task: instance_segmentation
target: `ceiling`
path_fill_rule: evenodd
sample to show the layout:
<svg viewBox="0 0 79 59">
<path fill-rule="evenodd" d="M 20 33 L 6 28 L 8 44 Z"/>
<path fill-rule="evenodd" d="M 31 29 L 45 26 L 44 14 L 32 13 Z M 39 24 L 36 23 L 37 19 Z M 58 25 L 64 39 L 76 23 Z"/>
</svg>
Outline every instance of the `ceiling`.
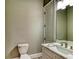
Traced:
<svg viewBox="0 0 79 59">
<path fill-rule="evenodd" d="M 43 0 L 43 6 L 44 6 L 49 2 L 52 0 Z"/>
</svg>

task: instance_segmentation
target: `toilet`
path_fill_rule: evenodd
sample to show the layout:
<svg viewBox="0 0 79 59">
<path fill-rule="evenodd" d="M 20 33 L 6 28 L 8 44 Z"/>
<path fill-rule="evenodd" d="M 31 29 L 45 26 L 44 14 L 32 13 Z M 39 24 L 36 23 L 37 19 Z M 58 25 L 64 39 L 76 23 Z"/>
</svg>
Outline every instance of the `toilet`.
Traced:
<svg viewBox="0 0 79 59">
<path fill-rule="evenodd" d="M 27 43 L 23 44 L 18 44 L 18 48 L 20 55 L 20 59 L 31 59 L 30 55 L 27 54 L 28 49 L 29 45 L 30 44 L 25 44 Z"/>
</svg>

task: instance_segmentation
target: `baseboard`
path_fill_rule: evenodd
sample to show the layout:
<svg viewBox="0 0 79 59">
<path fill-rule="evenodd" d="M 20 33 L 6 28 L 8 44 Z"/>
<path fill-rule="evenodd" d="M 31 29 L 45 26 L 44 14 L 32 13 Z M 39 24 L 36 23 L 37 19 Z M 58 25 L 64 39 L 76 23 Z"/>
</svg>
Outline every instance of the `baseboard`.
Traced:
<svg viewBox="0 0 79 59">
<path fill-rule="evenodd" d="M 37 53 L 29 55 L 32 57 L 30 58 L 38 58 L 42 56 L 42 53 Z"/>
</svg>

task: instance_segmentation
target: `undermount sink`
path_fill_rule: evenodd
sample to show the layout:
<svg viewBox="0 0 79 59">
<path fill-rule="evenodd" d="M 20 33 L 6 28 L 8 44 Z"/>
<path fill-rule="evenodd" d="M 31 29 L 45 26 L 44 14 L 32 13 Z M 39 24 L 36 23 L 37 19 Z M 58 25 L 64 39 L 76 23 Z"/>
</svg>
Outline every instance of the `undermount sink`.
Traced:
<svg viewBox="0 0 79 59">
<path fill-rule="evenodd" d="M 68 54 L 73 54 L 73 52 L 61 46 L 56 46 L 58 51 L 59 51 L 65 54 L 70 55 Z"/>
<path fill-rule="evenodd" d="M 54 45 L 48 48 L 50 49 L 54 49 L 54 50 L 64 54 L 67 55 L 72 55 L 74 53 L 72 51 L 65 48 L 59 45 Z"/>
</svg>

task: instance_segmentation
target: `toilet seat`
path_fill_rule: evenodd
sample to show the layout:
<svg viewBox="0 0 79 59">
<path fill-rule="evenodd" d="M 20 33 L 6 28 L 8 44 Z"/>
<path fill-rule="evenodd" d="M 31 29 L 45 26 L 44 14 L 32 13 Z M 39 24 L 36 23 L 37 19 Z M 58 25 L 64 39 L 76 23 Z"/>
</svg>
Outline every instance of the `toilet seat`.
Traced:
<svg viewBox="0 0 79 59">
<path fill-rule="evenodd" d="M 20 56 L 20 59 L 31 59 L 31 58 L 28 54 L 24 54 Z"/>
</svg>

